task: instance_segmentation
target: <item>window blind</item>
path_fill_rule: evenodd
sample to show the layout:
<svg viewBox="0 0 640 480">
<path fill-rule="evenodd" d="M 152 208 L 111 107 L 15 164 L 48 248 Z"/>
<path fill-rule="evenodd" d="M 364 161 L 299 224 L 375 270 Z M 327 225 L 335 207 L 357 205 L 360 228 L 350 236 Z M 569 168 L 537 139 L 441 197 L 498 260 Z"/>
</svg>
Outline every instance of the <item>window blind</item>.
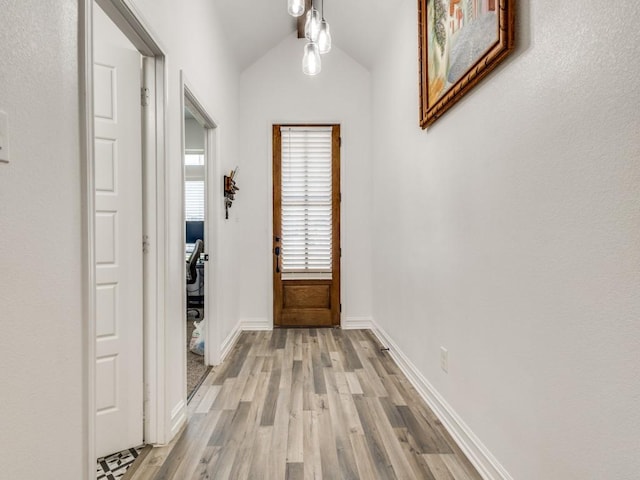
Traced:
<svg viewBox="0 0 640 480">
<path fill-rule="evenodd" d="M 188 221 L 204 221 L 204 181 L 200 180 L 196 181 L 185 181 L 185 219 Z"/>
<path fill-rule="evenodd" d="M 204 152 L 197 150 L 199 151 L 185 151 L 185 165 L 204 165 Z"/>
<path fill-rule="evenodd" d="M 292 273 L 330 273 L 332 263 L 332 127 L 281 127 L 281 169 L 282 271 Z"/>
</svg>

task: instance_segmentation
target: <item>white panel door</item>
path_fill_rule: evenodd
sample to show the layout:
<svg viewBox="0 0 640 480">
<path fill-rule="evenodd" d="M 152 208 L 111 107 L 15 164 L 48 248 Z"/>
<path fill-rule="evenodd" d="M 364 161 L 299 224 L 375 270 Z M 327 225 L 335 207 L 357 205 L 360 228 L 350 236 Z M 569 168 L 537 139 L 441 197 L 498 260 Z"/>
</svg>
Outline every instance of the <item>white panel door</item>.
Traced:
<svg viewBox="0 0 640 480">
<path fill-rule="evenodd" d="M 94 49 L 95 175 L 96 285 L 96 402 L 97 406 L 96 447 L 98 457 L 117 452 L 141 444 L 143 440 L 143 359 L 142 210 L 141 109 L 140 105 L 141 57 L 137 51 L 103 45 L 100 38 L 96 38 Z"/>
</svg>

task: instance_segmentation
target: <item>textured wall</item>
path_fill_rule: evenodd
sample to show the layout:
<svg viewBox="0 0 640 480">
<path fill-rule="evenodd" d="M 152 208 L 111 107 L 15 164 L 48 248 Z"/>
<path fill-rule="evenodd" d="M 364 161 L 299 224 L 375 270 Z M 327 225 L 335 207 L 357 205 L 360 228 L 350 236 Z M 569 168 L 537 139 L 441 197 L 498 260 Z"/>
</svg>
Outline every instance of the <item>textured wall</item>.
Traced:
<svg viewBox="0 0 640 480">
<path fill-rule="evenodd" d="M 82 340 L 80 240 L 81 233 L 77 50 L 77 1 L 44 2 L 29 0 L 19 2 L 0 0 L 0 109 L 8 113 L 11 164 L 0 164 L 0 376 L 0 477 L 10 479 L 37 478 L 54 471 L 63 472 L 67 478 L 82 478 L 83 445 L 82 424 L 81 344 Z M 34 448 L 39 452 L 34 463 Z"/>
<path fill-rule="evenodd" d="M 516 480 L 633 479 L 640 470 L 640 408 L 640 322 L 640 122 L 638 2 L 627 0 L 611 4 L 544 1 L 518 3 L 518 51 L 427 131 L 418 129 L 416 2 L 406 1 L 373 73 L 374 231 L 374 317 Z M 439 346 L 449 349 L 449 375 L 439 369 Z M 388 185 L 391 177 L 400 185 L 389 202 Z"/>
<path fill-rule="evenodd" d="M 329 54 L 323 57 L 323 71 L 316 77 L 305 76 L 300 69 L 304 42 L 292 34 L 241 74 L 241 170 L 239 181 L 238 208 L 231 216 L 240 219 L 242 234 L 239 242 L 241 278 L 240 291 L 240 318 L 272 327 L 272 204 L 271 181 L 272 172 L 271 127 L 273 123 L 340 123 L 343 142 L 341 161 L 342 202 L 341 206 L 342 280 L 343 319 L 371 317 L 371 242 L 370 235 L 371 172 L 370 149 L 370 76 L 368 71 L 335 46 Z"/>
</svg>

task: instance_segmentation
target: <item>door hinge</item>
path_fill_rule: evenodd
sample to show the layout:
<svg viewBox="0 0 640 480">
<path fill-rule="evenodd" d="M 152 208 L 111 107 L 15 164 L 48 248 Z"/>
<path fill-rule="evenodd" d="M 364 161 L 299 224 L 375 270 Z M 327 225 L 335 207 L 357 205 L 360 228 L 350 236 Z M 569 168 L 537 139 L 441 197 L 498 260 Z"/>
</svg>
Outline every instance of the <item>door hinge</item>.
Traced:
<svg viewBox="0 0 640 480">
<path fill-rule="evenodd" d="M 149 106 L 150 100 L 150 92 L 149 88 L 145 87 L 141 87 L 141 105 L 144 107 Z"/>
<path fill-rule="evenodd" d="M 148 235 L 143 235 L 143 239 L 142 244 L 143 253 L 145 254 L 149 253 L 150 246 L 149 237 Z"/>
<path fill-rule="evenodd" d="M 341 258 L 342 256 L 342 250 L 340 246 L 339 250 L 339 254 Z"/>
<path fill-rule="evenodd" d="M 342 304 L 340 304 L 339 309 L 340 313 L 342 313 Z"/>
<path fill-rule="evenodd" d="M 342 145 L 342 137 L 339 137 L 339 147 L 343 146 Z"/>
</svg>

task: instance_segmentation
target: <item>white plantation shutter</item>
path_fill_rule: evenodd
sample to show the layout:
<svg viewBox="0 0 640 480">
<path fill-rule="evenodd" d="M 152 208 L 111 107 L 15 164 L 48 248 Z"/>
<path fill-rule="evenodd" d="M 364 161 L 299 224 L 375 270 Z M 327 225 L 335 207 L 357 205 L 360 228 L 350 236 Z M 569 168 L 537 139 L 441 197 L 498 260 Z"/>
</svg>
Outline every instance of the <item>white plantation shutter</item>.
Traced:
<svg viewBox="0 0 640 480">
<path fill-rule="evenodd" d="M 204 181 L 197 180 L 199 181 L 185 181 L 185 221 L 204 221 Z"/>
<path fill-rule="evenodd" d="M 283 273 L 331 273 L 332 262 L 332 127 L 281 127 L 281 175 L 282 195 L 281 204 L 282 226 L 282 260 L 281 267 Z"/>
</svg>

